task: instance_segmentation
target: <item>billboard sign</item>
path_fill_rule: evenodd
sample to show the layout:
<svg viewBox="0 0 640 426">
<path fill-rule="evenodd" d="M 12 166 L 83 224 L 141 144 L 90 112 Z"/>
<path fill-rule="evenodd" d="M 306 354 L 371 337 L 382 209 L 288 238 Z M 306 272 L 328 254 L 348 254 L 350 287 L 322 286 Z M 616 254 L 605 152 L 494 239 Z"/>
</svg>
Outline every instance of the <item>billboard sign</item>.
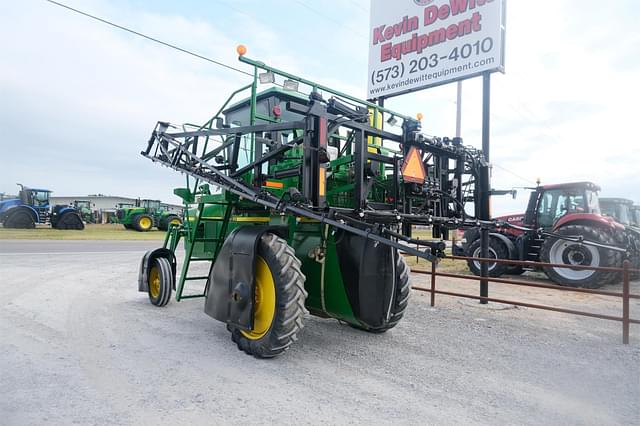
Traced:
<svg viewBox="0 0 640 426">
<path fill-rule="evenodd" d="M 472 77 L 487 72 L 504 71 L 505 0 L 371 0 L 368 83 L 368 99 L 392 96 Z"/>
</svg>

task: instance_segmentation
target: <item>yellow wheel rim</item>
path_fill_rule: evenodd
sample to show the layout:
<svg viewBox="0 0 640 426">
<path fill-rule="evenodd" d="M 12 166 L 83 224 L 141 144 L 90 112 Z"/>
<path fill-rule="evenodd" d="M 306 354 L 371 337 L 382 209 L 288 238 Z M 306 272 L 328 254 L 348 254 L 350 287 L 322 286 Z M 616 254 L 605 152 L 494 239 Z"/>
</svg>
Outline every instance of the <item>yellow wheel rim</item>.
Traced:
<svg viewBox="0 0 640 426">
<path fill-rule="evenodd" d="M 150 229 L 152 225 L 152 222 L 150 218 L 146 217 L 142 217 L 141 219 L 140 217 L 139 223 L 140 227 L 144 229 Z"/>
<path fill-rule="evenodd" d="M 149 275 L 149 293 L 153 299 L 158 299 L 160 292 L 160 274 L 159 270 L 157 266 L 153 266 L 150 270 Z"/>
<path fill-rule="evenodd" d="M 275 282 L 272 274 L 266 261 L 261 257 L 257 257 L 256 262 L 255 285 L 254 318 L 254 325 L 253 330 L 243 331 L 240 332 L 247 338 L 253 340 L 257 340 L 263 337 L 269 330 L 275 316 L 276 300 Z"/>
<path fill-rule="evenodd" d="M 171 220 L 170 224 L 173 225 L 180 225 L 181 221 L 178 219 L 174 219 L 172 220 Z"/>
</svg>

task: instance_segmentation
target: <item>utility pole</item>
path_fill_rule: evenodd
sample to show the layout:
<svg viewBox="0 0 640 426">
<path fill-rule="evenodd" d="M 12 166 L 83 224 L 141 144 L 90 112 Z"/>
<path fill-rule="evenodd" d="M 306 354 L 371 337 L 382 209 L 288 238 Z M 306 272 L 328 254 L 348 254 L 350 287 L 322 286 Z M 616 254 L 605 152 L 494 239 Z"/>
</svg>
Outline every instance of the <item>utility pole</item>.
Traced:
<svg viewBox="0 0 640 426">
<path fill-rule="evenodd" d="M 461 137 L 461 122 L 462 116 L 461 118 L 462 110 L 462 82 L 461 80 L 457 82 L 457 90 L 456 113 L 456 130 L 455 137 Z"/>
</svg>

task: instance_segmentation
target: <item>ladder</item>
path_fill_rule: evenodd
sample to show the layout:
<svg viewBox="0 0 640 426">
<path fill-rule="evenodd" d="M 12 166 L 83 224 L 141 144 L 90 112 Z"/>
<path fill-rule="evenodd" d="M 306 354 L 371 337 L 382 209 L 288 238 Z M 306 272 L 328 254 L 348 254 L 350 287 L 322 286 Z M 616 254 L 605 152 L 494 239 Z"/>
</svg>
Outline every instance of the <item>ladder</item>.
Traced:
<svg viewBox="0 0 640 426">
<path fill-rule="evenodd" d="M 203 196 L 198 203 L 197 215 L 192 226 L 189 222 L 188 211 L 185 223 L 186 235 L 189 245 L 186 251 L 179 281 L 176 292 L 176 300 L 206 297 L 206 283 L 202 293 L 183 295 L 184 286 L 186 281 L 204 281 L 208 280 L 209 276 L 188 275 L 191 262 L 209 262 L 209 274 L 224 242 L 233 208 L 233 203 L 229 201 L 206 201 L 206 196 Z M 198 230 L 201 224 L 206 222 L 221 222 L 222 224 L 216 237 L 212 238 L 208 238 L 204 236 L 198 238 Z M 214 242 L 215 246 L 212 257 L 193 257 L 193 253 L 195 245 L 200 242 Z M 214 204 L 227 206 L 223 217 L 203 217 L 205 204 Z"/>
</svg>

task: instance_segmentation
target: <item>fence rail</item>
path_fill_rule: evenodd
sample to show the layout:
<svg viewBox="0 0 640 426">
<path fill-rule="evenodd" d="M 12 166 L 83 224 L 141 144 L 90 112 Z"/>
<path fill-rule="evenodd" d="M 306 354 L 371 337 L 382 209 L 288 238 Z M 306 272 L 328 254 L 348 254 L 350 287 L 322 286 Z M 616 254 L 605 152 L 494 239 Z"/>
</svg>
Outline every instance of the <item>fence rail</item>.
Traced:
<svg viewBox="0 0 640 426">
<path fill-rule="evenodd" d="M 640 324 L 640 320 L 630 318 L 629 299 L 640 299 L 640 295 L 630 293 L 630 281 L 631 273 L 640 273 L 640 270 L 630 268 L 630 261 L 624 260 L 622 268 L 579 266 L 538 262 L 455 256 L 447 256 L 444 258 L 459 261 L 474 261 L 484 263 L 496 263 L 530 267 L 534 269 L 541 269 L 545 267 L 559 267 L 584 270 L 615 272 L 621 274 L 623 283 L 623 288 L 621 292 L 571 287 L 495 277 L 457 274 L 444 272 L 438 272 L 436 263 L 431 263 L 431 270 L 411 268 L 412 273 L 430 275 L 430 284 L 428 288 L 416 286 L 411 287 L 415 290 L 430 293 L 430 306 L 435 306 L 435 294 L 479 300 L 482 303 L 493 302 L 582 316 L 621 322 L 622 326 L 622 336 L 623 344 L 628 344 L 630 324 Z M 584 293 L 622 299 L 622 316 L 608 315 L 559 307 L 491 297 L 450 291 L 437 290 L 437 276 L 452 278 L 509 285 L 538 288 L 568 292 Z"/>
</svg>

